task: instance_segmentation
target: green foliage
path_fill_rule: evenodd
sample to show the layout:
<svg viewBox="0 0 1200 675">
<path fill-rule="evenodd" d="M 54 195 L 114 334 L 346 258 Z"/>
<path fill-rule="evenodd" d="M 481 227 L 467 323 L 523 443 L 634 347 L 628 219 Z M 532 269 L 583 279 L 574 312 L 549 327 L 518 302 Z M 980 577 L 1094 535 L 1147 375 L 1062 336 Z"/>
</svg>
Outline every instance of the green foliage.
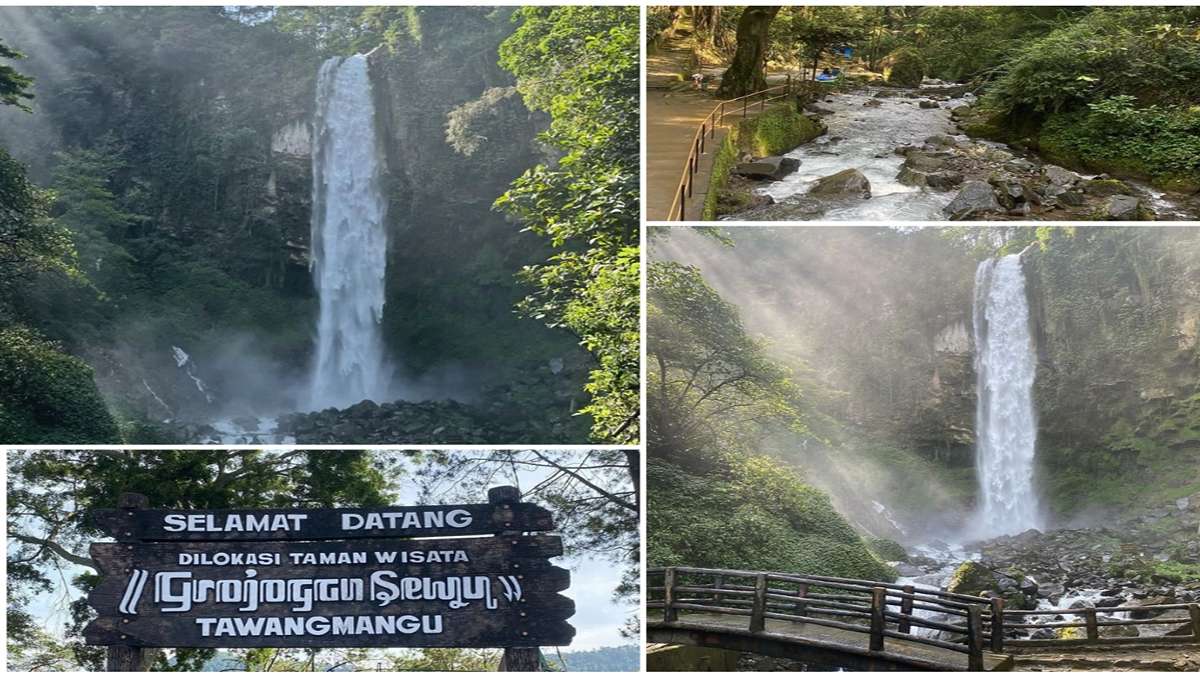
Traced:
<svg viewBox="0 0 1200 675">
<path fill-rule="evenodd" d="M 498 670 L 501 654 L 499 650 L 479 649 L 460 649 L 422 648 L 408 651 L 406 653 L 392 658 L 392 670 L 404 672 L 424 672 L 428 671 L 439 672 L 484 672 Z"/>
<path fill-rule="evenodd" d="M 737 308 L 723 298 L 704 281 L 698 269 L 672 262 L 652 262 L 647 272 L 647 329 L 649 441 L 658 457 L 700 468 L 708 462 L 715 440 L 735 436 L 768 421 L 781 421 L 802 434 L 806 430 L 800 392 L 786 370 L 767 356 L 763 343 L 747 335 Z"/>
<path fill-rule="evenodd" d="M 0 430 L 8 442 L 16 444 L 97 444 L 121 442 L 115 422 L 108 412 L 93 380 L 92 369 L 80 360 L 65 353 L 26 327 L 0 328 Z"/>
<path fill-rule="evenodd" d="M 4 149 L 0 147 L 0 318 L 10 310 L 11 295 L 16 292 L 18 284 L 25 285 L 38 273 L 53 271 L 76 277 L 76 254 L 70 234 L 48 217 L 52 194 L 35 186 L 28 180 L 24 167 L 10 156 Z"/>
<path fill-rule="evenodd" d="M 775 155 L 784 153 L 823 134 L 826 130 L 823 124 L 799 112 L 790 105 L 774 106 L 755 118 L 741 123 L 742 128 L 737 139 L 757 157 Z"/>
<path fill-rule="evenodd" d="M 916 48 L 906 47 L 893 52 L 888 58 L 891 62 L 890 68 L 885 69 L 885 76 L 888 83 L 908 87 L 919 86 L 925 74 L 925 64 L 923 56 Z"/>
<path fill-rule="evenodd" d="M 1160 562 L 1154 563 L 1152 571 L 1153 575 L 1174 583 L 1188 583 L 1200 581 L 1200 564 L 1190 564 L 1174 561 Z"/>
<path fill-rule="evenodd" d="M 1054 112 L 1083 109 L 1086 104 L 1121 95 L 1135 96 L 1141 103 L 1188 104 L 1200 97 L 1200 42 L 1194 38 L 1200 28 L 1194 8 L 1140 7 L 1105 7 L 1093 9 L 1080 19 L 1027 44 L 1014 55 L 986 97 L 986 104 L 1009 116 L 1029 115 L 1044 116 Z"/>
<path fill-rule="evenodd" d="M 0 64 L 0 105 L 11 105 L 27 112 L 32 112 L 26 101 L 32 100 L 34 96 L 29 90 L 33 83 L 32 78 L 23 75 L 7 64 Z M 24 55 L 6 46 L 0 40 L 0 58 L 7 59 L 22 59 Z"/>
<path fill-rule="evenodd" d="M 895 541 L 883 538 L 871 538 L 866 540 L 868 546 L 881 560 L 890 562 L 899 561 L 904 561 L 908 559 L 908 554 L 904 547 Z"/>
<path fill-rule="evenodd" d="M 647 553 L 650 566 L 679 565 L 816 574 L 891 581 L 896 573 L 876 558 L 844 519 L 833 508 L 825 494 L 801 481 L 792 471 L 764 458 L 743 458 L 725 455 L 720 466 L 706 475 L 694 475 L 677 466 L 657 461 L 648 463 L 649 508 L 647 518 Z"/>
<path fill-rule="evenodd" d="M 1094 170 L 1149 178 L 1157 185 L 1189 192 L 1200 190 L 1200 110 L 1200 106 L 1138 107 L 1134 96 L 1120 95 L 1087 104 L 1086 109 L 1050 115 L 1038 138 L 1039 148 L 1053 160 Z"/>
<path fill-rule="evenodd" d="M 715 220 L 722 214 L 720 203 L 721 197 L 727 186 L 733 169 L 740 159 L 740 153 L 739 132 L 741 125 L 736 125 L 729 128 L 714 157 L 709 177 L 709 182 L 701 214 L 699 220 L 708 221 Z"/>
<path fill-rule="evenodd" d="M 552 245 L 556 251 L 546 263 L 527 267 L 521 277 L 536 289 L 519 306 L 528 316 L 574 332 L 599 361 L 587 388 L 594 398 L 587 409 L 594 418 L 593 439 L 608 442 L 634 442 L 638 437 L 638 390 L 634 354 L 638 352 L 637 317 L 638 279 L 636 269 L 639 222 L 639 17 L 635 7 L 524 7 L 513 16 L 521 25 L 500 47 L 500 64 L 517 77 L 517 87 L 529 108 L 550 113 L 552 122 L 540 140 L 565 153 L 556 166 L 539 165 L 523 174 L 495 204 Z"/>
</svg>

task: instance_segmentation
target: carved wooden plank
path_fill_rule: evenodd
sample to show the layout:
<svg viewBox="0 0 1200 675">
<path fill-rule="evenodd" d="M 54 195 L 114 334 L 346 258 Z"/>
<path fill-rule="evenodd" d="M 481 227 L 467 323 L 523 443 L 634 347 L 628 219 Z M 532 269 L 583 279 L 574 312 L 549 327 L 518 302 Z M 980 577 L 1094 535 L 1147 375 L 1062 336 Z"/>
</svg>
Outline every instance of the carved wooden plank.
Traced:
<svg viewBox="0 0 1200 675">
<path fill-rule="evenodd" d="M 91 552 L 104 576 L 88 598 L 101 616 L 84 630 L 89 644 L 172 647 L 243 646 L 485 647 L 567 645 L 575 631 L 565 620 L 574 614 L 574 601 L 557 594 L 569 586 L 569 573 L 546 560 L 563 552 L 558 536 L 508 536 L 419 540 L 370 540 L 323 542 L 143 543 L 92 544 Z"/>
<path fill-rule="evenodd" d="M 554 530 L 551 512 L 537 505 L 528 503 L 497 503 L 460 505 L 383 507 L 371 509 L 249 509 L 203 510 L 137 509 L 128 508 L 92 510 L 92 517 L 95 524 L 119 541 L 240 541 L 396 538 L 495 534 L 508 531 L 529 532 Z"/>
</svg>

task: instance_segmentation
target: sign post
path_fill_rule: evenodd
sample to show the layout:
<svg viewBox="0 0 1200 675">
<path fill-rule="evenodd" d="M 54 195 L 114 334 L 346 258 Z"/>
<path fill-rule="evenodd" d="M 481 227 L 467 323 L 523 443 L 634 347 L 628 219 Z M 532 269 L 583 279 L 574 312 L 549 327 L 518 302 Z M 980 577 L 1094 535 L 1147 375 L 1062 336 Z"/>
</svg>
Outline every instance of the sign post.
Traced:
<svg viewBox="0 0 1200 675">
<path fill-rule="evenodd" d="M 118 542 L 91 544 L 91 554 L 103 576 L 88 598 L 99 615 L 83 631 L 88 644 L 108 646 L 108 670 L 143 670 L 146 647 L 503 647 L 502 670 L 540 670 L 540 646 L 569 645 L 575 631 L 565 620 L 574 614 L 574 602 L 558 593 L 569 587 L 569 572 L 550 563 L 548 559 L 562 554 L 561 538 L 540 533 L 555 527 L 548 510 L 522 501 L 516 487 L 490 489 L 488 504 L 354 509 L 242 509 L 190 511 L 150 509 L 144 495 L 122 494 L 119 508 L 93 511 L 94 520 Z"/>
</svg>

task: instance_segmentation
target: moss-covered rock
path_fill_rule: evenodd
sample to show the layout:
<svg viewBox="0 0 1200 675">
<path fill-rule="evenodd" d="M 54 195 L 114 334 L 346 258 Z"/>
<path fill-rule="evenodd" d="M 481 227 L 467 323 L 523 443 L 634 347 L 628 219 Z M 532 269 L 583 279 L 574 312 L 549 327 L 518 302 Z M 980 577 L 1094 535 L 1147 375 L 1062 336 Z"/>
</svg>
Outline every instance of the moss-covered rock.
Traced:
<svg viewBox="0 0 1200 675">
<path fill-rule="evenodd" d="M 908 560 L 908 553 L 902 545 L 892 540 L 884 538 L 871 538 L 867 542 L 872 551 L 883 560 L 891 562 Z"/>
<path fill-rule="evenodd" d="M 826 132 L 825 124 L 816 119 L 802 114 L 790 106 L 777 106 L 753 118 L 742 122 L 741 142 L 746 149 L 756 157 L 775 155 L 785 153 L 806 142 L 810 141 Z"/>
<path fill-rule="evenodd" d="M 890 84 L 907 87 L 919 86 L 924 76 L 925 70 L 925 62 L 919 51 L 910 47 L 904 47 L 893 52 L 885 59 L 884 72 L 886 81 Z"/>
<path fill-rule="evenodd" d="M 948 592 L 970 595 L 979 595 L 985 592 L 1000 592 L 994 571 L 975 561 L 968 561 L 960 565 L 951 576 L 947 588 Z"/>
</svg>

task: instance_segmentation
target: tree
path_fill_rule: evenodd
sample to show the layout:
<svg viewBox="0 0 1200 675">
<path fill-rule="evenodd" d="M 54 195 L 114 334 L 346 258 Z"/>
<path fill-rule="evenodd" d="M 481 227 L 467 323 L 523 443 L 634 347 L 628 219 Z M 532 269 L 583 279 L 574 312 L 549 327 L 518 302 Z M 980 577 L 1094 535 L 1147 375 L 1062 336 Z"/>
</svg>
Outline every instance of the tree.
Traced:
<svg viewBox="0 0 1200 675">
<path fill-rule="evenodd" d="M 736 37 L 736 51 L 730 65 L 723 74 L 717 95 L 722 98 L 737 98 L 766 88 L 765 67 L 770 24 L 782 8 L 778 6 L 756 6 L 744 8 L 738 22 Z"/>
<path fill-rule="evenodd" d="M 522 489 L 522 500 L 541 503 L 554 512 L 558 529 L 563 533 L 565 550 L 575 554 L 585 552 L 606 558 L 625 567 L 623 582 L 613 593 L 618 598 L 634 604 L 640 599 L 638 568 L 640 549 L 639 526 L 640 500 L 640 459 L 638 450 L 595 450 L 583 452 L 542 450 L 500 450 L 484 453 L 475 451 L 446 453 L 420 470 L 424 501 L 445 500 L 474 500 L 502 479 Z M 522 478 L 528 479 L 530 472 L 536 472 L 536 484 L 522 484 Z M 632 616 L 626 634 L 634 633 Z"/>
<path fill-rule="evenodd" d="M 120 492 L 145 493 L 153 506 L 164 508 L 224 508 L 372 506 L 386 504 L 391 481 L 401 474 L 396 455 L 371 456 L 365 451 L 304 451 L 270 452 L 258 450 L 175 451 L 64 450 L 10 452 L 8 460 L 8 637 L 10 648 L 31 649 L 39 639 L 27 607 L 34 594 L 52 587 L 54 579 L 70 579 L 73 586 L 84 594 L 96 584 L 95 565 L 86 553 L 86 544 L 104 534 L 84 517 L 91 508 L 115 507 Z M 78 666 L 99 670 L 103 649 L 83 645 L 80 630 L 95 615 L 83 597 L 73 602 L 66 641 Z M 179 649 L 170 664 L 163 653 L 156 654 L 155 669 L 195 670 L 212 655 L 213 650 Z"/>
<path fill-rule="evenodd" d="M 552 122 L 539 139 L 564 154 L 555 165 L 538 165 L 514 181 L 494 205 L 524 224 L 526 229 L 546 239 L 556 252 L 544 263 L 526 267 L 520 277 L 536 289 L 518 305 L 526 315 L 573 332 L 598 361 L 587 386 L 593 401 L 579 412 L 593 416 L 592 438 L 607 443 L 635 443 L 639 435 L 639 288 L 638 281 L 640 133 L 639 126 L 639 20 L 636 8 L 608 6 L 524 7 L 514 15 L 521 27 L 500 46 L 500 64 L 517 77 L 517 86 L 528 108 L 550 113 Z"/>
<path fill-rule="evenodd" d="M 647 392 L 651 434 L 647 442 L 656 448 L 656 456 L 696 468 L 705 463 L 713 447 L 736 435 L 735 429 L 770 420 L 783 421 L 802 433 L 805 429 L 800 403 L 801 393 L 789 377 L 788 371 L 767 357 L 762 343 L 747 336 L 737 309 L 706 283 L 696 268 L 673 262 L 654 262 L 647 271 L 647 305 L 648 363 Z"/>
<path fill-rule="evenodd" d="M 78 273 L 75 267 L 75 251 L 69 232 L 48 218 L 52 197 L 50 192 L 38 188 L 27 179 L 24 167 L 10 156 L 4 149 L 0 147 L 0 297 L 12 297 L 15 283 L 27 281 L 36 273 L 54 270 L 73 276 Z M 0 305 L 0 313 L 6 308 Z"/>
<path fill-rule="evenodd" d="M 0 64 L 0 105 L 11 105 L 27 112 L 33 112 L 25 102 L 35 97 L 29 90 L 33 83 L 32 79 L 20 73 L 10 66 Z M 0 40 L 0 58 L 11 59 L 22 59 L 24 55 L 6 46 Z"/>
</svg>

